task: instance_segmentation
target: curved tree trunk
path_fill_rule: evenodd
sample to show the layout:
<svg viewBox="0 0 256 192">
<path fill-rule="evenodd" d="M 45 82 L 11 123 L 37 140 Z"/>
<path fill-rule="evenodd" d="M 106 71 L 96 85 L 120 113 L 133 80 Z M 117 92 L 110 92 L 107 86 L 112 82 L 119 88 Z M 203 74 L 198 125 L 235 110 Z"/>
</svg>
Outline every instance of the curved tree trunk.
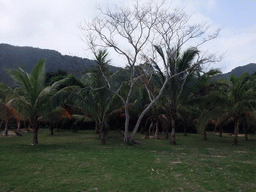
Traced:
<svg viewBox="0 0 256 192">
<path fill-rule="evenodd" d="M 148 130 L 145 138 L 149 138 L 150 137 L 151 129 L 153 128 L 154 124 L 152 121 L 151 123 Z"/>
<path fill-rule="evenodd" d="M 159 126 L 158 119 L 156 119 L 155 128 L 155 133 L 153 138 L 155 139 L 159 139 Z"/>
<path fill-rule="evenodd" d="M 27 131 L 27 132 L 31 132 L 30 131 L 31 126 L 30 123 L 27 123 L 25 120 L 24 125 L 25 123 L 25 127 Z M 28 125 L 27 126 L 27 124 L 28 124 Z"/>
<path fill-rule="evenodd" d="M 5 122 L 5 129 L 3 133 L 4 136 L 8 136 L 8 124 L 9 123 Z"/>
</svg>

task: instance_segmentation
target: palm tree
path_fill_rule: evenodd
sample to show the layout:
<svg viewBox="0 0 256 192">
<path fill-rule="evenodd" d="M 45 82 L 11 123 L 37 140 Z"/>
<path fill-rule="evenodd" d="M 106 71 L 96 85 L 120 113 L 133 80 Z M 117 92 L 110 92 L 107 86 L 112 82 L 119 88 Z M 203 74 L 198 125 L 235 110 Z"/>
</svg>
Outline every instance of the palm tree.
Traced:
<svg viewBox="0 0 256 192">
<path fill-rule="evenodd" d="M 253 90 L 253 83 L 250 77 L 247 73 L 243 73 L 240 77 L 236 77 L 233 75 L 230 76 L 229 86 L 218 90 L 208 95 L 205 99 L 206 101 L 210 101 L 211 103 L 208 108 L 204 113 L 208 115 L 202 115 L 200 126 L 203 128 L 208 120 L 213 118 L 217 119 L 216 126 L 220 126 L 230 119 L 234 121 L 234 144 L 237 144 L 238 142 L 239 124 L 240 126 L 241 121 L 245 116 L 255 121 L 256 117 L 254 111 L 256 104 L 256 94 Z"/>
<path fill-rule="evenodd" d="M 12 79 L 14 80 L 15 85 L 14 89 L 2 83 L 0 87 L 5 93 L 9 95 L 8 103 L 12 106 L 27 120 L 28 120 L 31 127 L 34 131 L 33 141 L 33 145 L 37 145 L 38 143 L 39 117 L 47 113 L 48 111 L 50 102 L 48 101 L 51 99 L 50 94 L 50 87 L 45 87 L 44 83 L 45 77 L 45 59 L 40 59 L 35 67 L 29 75 L 21 66 L 18 71 L 18 69 L 8 69 L 7 71 Z"/>
<path fill-rule="evenodd" d="M 71 115 L 72 115 L 69 110 L 64 107 L 60 106 L 55 106 L 55 108 L 52 104 L 51 108 L 52 106 L 51 110 L 49 107 L 49 112 L 45 114 L 38 119 L 40 122 L 49 123 L 50 127 L 50 128 L 51 135 L 55 134 L 53 132 L 55 126 L 63 120 L 67 119 L 71 119 Z M 52 102 L 51 100 L 50 102 Z"/>
<path fill-rule="evenodd" d="M 217 69 L 210 69 L 209 71 L 202 73 L 197 72 L 193 85 L 192 91 L 192 95 L 190 95 L 188 100 L 185 104 L 186 108 L 185 113 L 189 112 L 189 116 L 193 117 L 193 121 L 200 132 L 202 128 L 203 130 L 204 140 L 207 140 L 206 131 L 206 124 L 204 127 L 200 127 L 200 116 L 204 116 L 207 114 L 209 105 L 211 101 L 206 100 L 203 98 L 212 93 L 221 87 L 224 87 L 228 85 L 224 82 L 216 81 L 212 81 L 211 78 L 222 73 Z M 215 120 L 213 119 L 208 119 L 207 124 L 213 124 Z M 192 110 L 187 110 L 187 108 L 189 108 Z"/>
<path fill-rule="evenodd" d="M 11 119 L 13 119 L 19 122 L 24 120 L 22 116 L 13 108 L 9 106 L 4 104 L 5 103 L 0 103 L 0 120 L 2 120 L 1 125 L 4 121 L 5 123 L 5 129 L 3 133 L 3 135 L 7 136 L 8 134 L 8 124 Z M 17 135 L 21 135 L 20 131 L 19 133 L 19 128 L 18 126 L 18 130 L 13 130 L 16 134 Z"/>
<path fill-rule="evenodd" d="M 53 88 L 56 92 L 54 98 L 63 96 L 67 99 L 62 101 L 66 102 L 70 105 L 73 111 L 73 117 L 80 120 L 90 121 L 94 121 L 96 123 L 96 127 L 100 135 L 101 141 L 104 145 L 106 143 L 105 138 L 107 129 L 106 128 L 108 116 L 113 110 L 120 106 L 117 98 L 107 89 L 104 77 L 105 78 L 109 77 L 110 73 L 107 65 L 109 61 L 107 59 L 107 52 L 101 50 L 95 55 L 98 66 L 86 73 L 86 75 L 82 77 L 80 81 L 73 81 L 73 85 L 69 83 L 70 79 L 66 78 L 53 84 Z M 106 75 L 102 76 L 102 72 Z M 58 88 L 63 87 L 60 89 Z"/>
<path fill-rule="evenodd" d="M 171 120 L 171 125 L 172 129 L 170 144 L 176 144 L 175 137 L 175 130 L 176 122 L 178 114 L 178 110 L 190 94 L 191 90 L 189 89 L 191 88 L 189 84 L 190 80 L 193 76 L 194 71 L 199 70 L 200 62 L 193 63 L 195 59 L 199 52 L 196 48 L 190 48 L 185 51 L 181 55 L 179 48 L 178 50 L 174 48 L 170 50 L 168 50 L 166 56 L 167 56 L 166 60 L 162 50 L 160 47 L 156 47 L 158 52 L 162 58 L 164 63 L 168 66 L 168 72 L 170 76 L 173 76 L 173 78 L 170 78 L 167 85 L 164 93 L 162 99 L 165 104 L 164 107 L 170 116 Z M 162 73 L 159 67 L 155 66 L 158 72 L 158 77 L 156 82 L 161 85 L 164 79 L 165 74 Z"/>
</svg>

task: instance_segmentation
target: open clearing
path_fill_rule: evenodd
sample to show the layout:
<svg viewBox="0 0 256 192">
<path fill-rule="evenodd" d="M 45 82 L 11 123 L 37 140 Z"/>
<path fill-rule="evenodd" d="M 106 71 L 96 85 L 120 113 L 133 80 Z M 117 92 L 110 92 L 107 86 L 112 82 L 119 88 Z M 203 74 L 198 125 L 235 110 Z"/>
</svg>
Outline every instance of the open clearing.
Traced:
<svg viewBox="0 0 256 192">
<path fill-rule="evenodd" d="M 213 134 L 208 134 L 208 141 L 202 141 L 202 134 L 190 134 L 186 137 L 181 134 L 177 134 L 177 145 L 173 146 L 169 145 L 169 140 L 162 140 L 158 141 L 151 139 L 143 139 L 143 135 L 139 134 L 135 135 L 137 140 L 146 144 L 142 145 L 122 145 L 122 140 L 119 133 L 114 131 L 110 131 L 106 140 L 108 145 L 101 145 L 99 138 L 93 131 L 81 131 L 74 133 L 68 131 L 57 132 L 52 137 L 48 129 L 41 129 L 39 132 L 39 146 L 33 146 L 29 145 L 32 141 L 33 133 L 29 133 L 19 137 L 0 137 L 0 191 L 120 191 L 233 191 L 256 191 L 256 161 L 255 148 L 256 140 L 254 135 L 249 135 L 249 141 L 245 141 L 244 138 L 240 137 L 237 146 L 232 145 L 233 137 L 227 136 L 220 138 Z"/>
</svg>

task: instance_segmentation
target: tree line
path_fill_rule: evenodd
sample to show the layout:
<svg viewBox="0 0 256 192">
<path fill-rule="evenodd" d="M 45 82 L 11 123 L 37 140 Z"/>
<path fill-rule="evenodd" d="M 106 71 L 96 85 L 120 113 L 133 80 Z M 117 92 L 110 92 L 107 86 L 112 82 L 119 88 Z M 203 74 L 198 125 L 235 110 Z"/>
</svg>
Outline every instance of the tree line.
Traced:
<svg viewBox="0 0 256 192">
<path fill-rule="evenodd" d="M 100 14 L 95 18 L 80 25 L 84 34 L 86 44 L 94 54 L 97 66 L 89 71 L 79 80 L 72 75 L 68 76 L 64 75 L 54 79 L 46 87 L 45 80 L 45 60 L 40 60 L 29 75 L 23 68 L 6 70 L 16 83 L 16 87 L 9 87 L 1 82 L 1 93 L 4 97 L 3 102 L 3 108 L 13 107 L 34 130 L 33 144 L 38 144 L 38 136 L 39 122 L 47 122 L 51 124 L 63 118 L 74 119 L 78 122 L 95 122 L 95 129 L 99 133 L 101 142 L 105 143 L 106 134 L 109 121 L 122 113 L 125 117 L 123 137 L 125 143 L 137 143 L 133 138 L 142 124 L 149 124 L 149 129 L 154 129 L 155 138 L 159 139 L 159 128 L 161 123 L 167 135 L 171 128 L 170 144 L 176 144 L 175 136 L 177 123 L 177 118 L 182 119 L 185 135 L 187 125 L 193 119 L 199 129 L 204 131 L 204 138 L 206 139 L 205 128 L 210 121 L 214 123 L 216 128 L 222 130 L 223 125 L 230 121 L 234 121 L 234 141 L 236 145 L 240 124 L 248 125 L 253 123 L 255 102 L 254 77 L 244 73 L 241 77 L 231 76 L 229 81 L 223 82 L 211 82 L 211 77 L 220 73 L 217 69 L 204 70 L 202 65 L 217 62 L 222 58 L 212 54 L 204 54 L 199 50 L 202 45 L 218 37 L 219 29 L 212 33 L 208 33 L 209 26 L 205 24 L 194 24 L 190 22 L 190 17 L 181 10 L 177 9 L 171 11 L 166 7 L 164 2 L 160 4 L 149 2 L 145 4 L 134 0 L 132 6 L 125 7 L 119 6 L 114 10 L 99 8 Z M 110 62 L 106 48 L 114 50 L 127 64 L 126 68 L 113 72 L 107 67 Z M 135 117 L 135 123 L 131 125 L 131 117 Z M 0 118 L 7 123 L 9 118 Z M 2 110 L 1 115 L 4 116 L 4 112 L 9 110 Z"/>
</svg>

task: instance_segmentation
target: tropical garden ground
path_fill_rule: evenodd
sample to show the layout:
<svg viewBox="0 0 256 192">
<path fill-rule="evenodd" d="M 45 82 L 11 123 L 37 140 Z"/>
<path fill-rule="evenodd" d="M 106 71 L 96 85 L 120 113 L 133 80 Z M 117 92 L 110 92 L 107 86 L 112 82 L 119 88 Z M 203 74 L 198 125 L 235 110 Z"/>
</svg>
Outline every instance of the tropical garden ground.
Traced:
<svg viewBox="0 0 256 192">
<path fill-rule="evenodd" d="M 213 134 L 209 134 L 207 141 L 202 140 L 202 134 L 190 134 L 186 137 L 181 134 L 177 134 L 177 145 L 170 145 L 168 140 L 162 140 L 144 139 L 145 135 L 137 134 L 135 139 L 146 144 L 139 145 L 137 144 L 131 145 L 122 145 L 122 139 L 119 133 L 115 131 L 108 132 L 107 141 L 107 145 L 100 144 L 99 136 L 92 131 L 81 131 L 74 133 L 67 131 L 57 132 L 52 136 L 47 129 L 39 129 L 39 138 L 40 144 L 36 146 L 31 146 L 30 143 L 32 136 L 32 132 L 19 137 L 15 137 L 9 136 L 0 138 L 0 191 L 256 191 L 256 159 L 255 148 L 256 140 L 255 135 L 249 135 L 249 142 L 239 137 L 239 145 L 232 145 L 233 137 L 227 135 L 221 138 Z"/>
</svg>

